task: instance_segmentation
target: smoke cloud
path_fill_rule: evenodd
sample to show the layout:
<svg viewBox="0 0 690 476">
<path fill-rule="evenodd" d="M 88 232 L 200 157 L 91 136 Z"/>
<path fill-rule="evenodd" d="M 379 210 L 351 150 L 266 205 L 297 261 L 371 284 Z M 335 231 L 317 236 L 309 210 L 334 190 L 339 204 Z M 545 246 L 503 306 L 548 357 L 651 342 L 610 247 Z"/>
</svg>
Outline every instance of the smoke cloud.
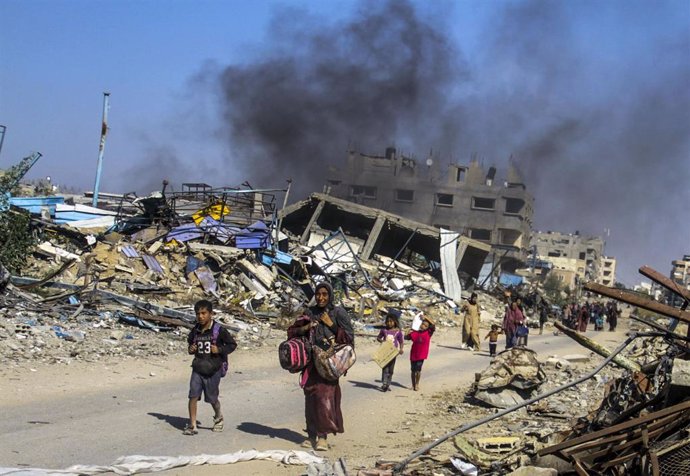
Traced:
<svg viewBox="0 0 690 476">
<path fill-rule="evenodd" d="M 423 20 L 408 2 L 379 3 L 366 3 L 348 22 L 327 24 L 321 19 L 303 19 L 294 24 L 295 11 L 283 12 L 291 21 L 279 15 L 271 34 L 277 50 L 252 64 L 228 66 L 222 73 L 221 79 L 229 137 L 248 173 L 259 183 L 282 183 L 282 179 L 292 177 L 298 197 L 321 189 L 328 164 L 336 164 L 345 159 L 349 144 L 367 152 L 382 152 L 385 147 L 392 144 L 425 150 L 449 142 L 443 136 L 444 129 L 453 119 L 447 98 L 457 81 L 463 81 L 467 74 L 460 51 L 454 47 L 442 22 L 432 24 Z"/>
<path fill-rule="evenodd" d="M 334 22 L 299 15 L 293 10 L 278 11 L 272 25 L 269 50 L 250 63 L 230 65 L 218 71 L 224 121 L 220 132 L 226 135 L 233 152 L 237 176 L 263 186 L 282 186 L 286 178 L 293 178 L 297 196 L 321 190 L 328 165 L 343 163 L 348 145 L 374 154 L 393 144 L 420 157 L 432 149 L 450 161 L 466 162 L 476 153 L 489 165 L 505 166 L 507 158 L 513 154 L 535 199 L 535 228 L 605 236 L 608 254 L 619 258 L 619 273 L 629 285 L 638 280 L 636 268 L 647 263 L 663 272 L 684 253 L 689 253 L 690 229 L 682 214 L 689 199 L 690 138 L 690 15 L 681 3 L 532 1 L 496 4 L 471 51 L 457 41 L 461 36 L 439 15 L 423 15 L 407 1 L 365 2 L 348 21 Z"/>
</svg>

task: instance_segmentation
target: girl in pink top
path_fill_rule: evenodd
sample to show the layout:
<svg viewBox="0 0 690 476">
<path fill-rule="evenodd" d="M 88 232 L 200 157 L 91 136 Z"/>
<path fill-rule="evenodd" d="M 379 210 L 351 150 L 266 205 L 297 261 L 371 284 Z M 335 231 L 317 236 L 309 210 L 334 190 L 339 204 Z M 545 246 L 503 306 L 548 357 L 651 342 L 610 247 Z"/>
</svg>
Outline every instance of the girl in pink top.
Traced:
<svg viewBox="0 0 690 476">
<path fill-rule="evenodd" d="M 387 312 L 386 321 L 386 328 L 381 330 L 377 338 L 380 343 L 387 340 L 391 341 L 398 350 L 400 356 L 403 352 L 403 334 L 400 328 L 399 319 L 402 313 L 397 309 L 393 308 L 389 308 Z M 390 391 L 390 387 L 395 366 L 396 358 L 393 358 L 382 370 L 382 385 L 379 389 L 383 392 Z"/>
<path fill-rule="evenodd" d="M 431 338 L 435 330 L 435 325 L 432 318 L 424 317 L 422 322 L 418 331 L 412 330 L 407 334 L 405 338 L 412 341 L 412 345 L 410 353 L 412 386 L 414 391 L 418 391 L 423 363 L 428 357 Z"/>
</svg>

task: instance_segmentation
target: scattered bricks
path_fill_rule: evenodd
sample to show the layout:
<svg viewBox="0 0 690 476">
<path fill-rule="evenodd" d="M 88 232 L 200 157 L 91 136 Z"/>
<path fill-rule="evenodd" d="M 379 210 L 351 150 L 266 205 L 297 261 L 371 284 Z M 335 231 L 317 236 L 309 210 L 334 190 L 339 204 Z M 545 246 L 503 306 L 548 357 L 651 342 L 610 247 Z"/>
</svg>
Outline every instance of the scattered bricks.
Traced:
<svg viewBox="0 0 690 476">
<path fill-rule="evenodd" d="M 481 438 L 477 440 L 477 445 L 483 450 L 498 453 L 507 453 L 516 448 L 520 441 L 520 438 L 516 437 L 493 437 L 491 438 Z"/>
</svg>

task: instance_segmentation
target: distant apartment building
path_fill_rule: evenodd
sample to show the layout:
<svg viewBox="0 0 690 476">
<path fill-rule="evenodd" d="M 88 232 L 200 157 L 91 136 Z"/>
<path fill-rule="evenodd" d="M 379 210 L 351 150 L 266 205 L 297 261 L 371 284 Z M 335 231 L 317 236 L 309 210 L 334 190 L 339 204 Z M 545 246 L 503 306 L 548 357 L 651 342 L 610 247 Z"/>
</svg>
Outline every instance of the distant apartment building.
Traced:
<svg viewBox="0 0 690 476">
<path fill-rule="evenodd" d="M 672 268 L 670 276 L 671 280 L 678 284 L 685 289 L 690 290 L 690 255 L 685 254 L 681 260 L 676 260 L 672 261 Z M 683 299 L 675 294 L 670 292 L 669 292 L 668 297 L 669 304 L 676 306 L 683 305 Z"/>
<path fill-rule="evenodd" d="M 664 293 L 663 289 L 656 283 L 652 282 L 647 282 L 643 281 L 638 284 L 633 286 L 633 290 L 637 292 L 646 294 L 650 295 L 654 299 L 658 301 L 660 300 Z"/>
<path fill-rule="evenodd" d="M 602 256 L 600 261 L 599 270 L 599 276 L 597 282 L 603 285 L 613 287 L 616 282 L 616 259 L 612 257 Z"/>
<path fill-rule="evenodd" d="M 530 240 L 534 201 L 513 164 L 508 167 L 506 179 L 500 181 L 496 176 L 496 167 L 490 167 L 486 171 L 476 159 L 466 165 L 452 164 L 442 167 L 437 158 L 432 157 L 421 162 L 398 153 L 395 148 L 387 148 L 383 156 L 365 154 L 360 152 L 350 151 L 343 167 L 331 170 L 327 179 L 326 192 L 339 198 L 380 209 L 432 226 L 449 229 L 491 245 L 493 254 L 502 260 L 502 269 L 514 269 L 526 261 Z"/>
<path fill-rule="evenodd" d="M 577 232 L 570 234 L 549 231 L 545 232 L 535 231 L 532 235 L 531 246 L 536 248 L 536 253 L 539 259 L 550 261 L 556 266 L 555 262 L 571 263 L 574 265 L 561 268 L 571 270 L 576 272 L 580 280 L 597 282 L 600 278 L 600 271 L 603 265 L 602 261 L 605 243 L 602 237 L 582 236 Z M 615 259 L 609 258 L 614 262 L 608 261 L 609 270 L 612 264 L 614 270 L 613 279 L 615 279 Z"/>
</svg>

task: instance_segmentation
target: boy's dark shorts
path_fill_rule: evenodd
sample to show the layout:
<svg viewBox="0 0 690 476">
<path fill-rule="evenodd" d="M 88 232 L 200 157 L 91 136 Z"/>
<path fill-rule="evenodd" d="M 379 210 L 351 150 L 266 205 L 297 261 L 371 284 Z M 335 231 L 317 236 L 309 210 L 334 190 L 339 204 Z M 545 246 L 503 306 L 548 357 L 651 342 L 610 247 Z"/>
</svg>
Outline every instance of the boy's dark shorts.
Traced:
<svg viewBox="0 0 690 476">
<path fill-rule="evenodd" d="M 416 361 L 411 361 L 411 370 L 414 371 L 421 371 L 423 366 L 424 360 L 418 360 Z"/>
<path fill-rule="evenodd" d="M 200 398 L 203 391 L 204 397 L 204 401 L 211 404 L 215 404 L 219 398 L 219 386 L 221 378 L 221 370 L 219 369 L 216 373 L 209 377 L 206 377 L 194 371 L 192 371 L 189 388 L 189 398 Z"/>
</svg>

